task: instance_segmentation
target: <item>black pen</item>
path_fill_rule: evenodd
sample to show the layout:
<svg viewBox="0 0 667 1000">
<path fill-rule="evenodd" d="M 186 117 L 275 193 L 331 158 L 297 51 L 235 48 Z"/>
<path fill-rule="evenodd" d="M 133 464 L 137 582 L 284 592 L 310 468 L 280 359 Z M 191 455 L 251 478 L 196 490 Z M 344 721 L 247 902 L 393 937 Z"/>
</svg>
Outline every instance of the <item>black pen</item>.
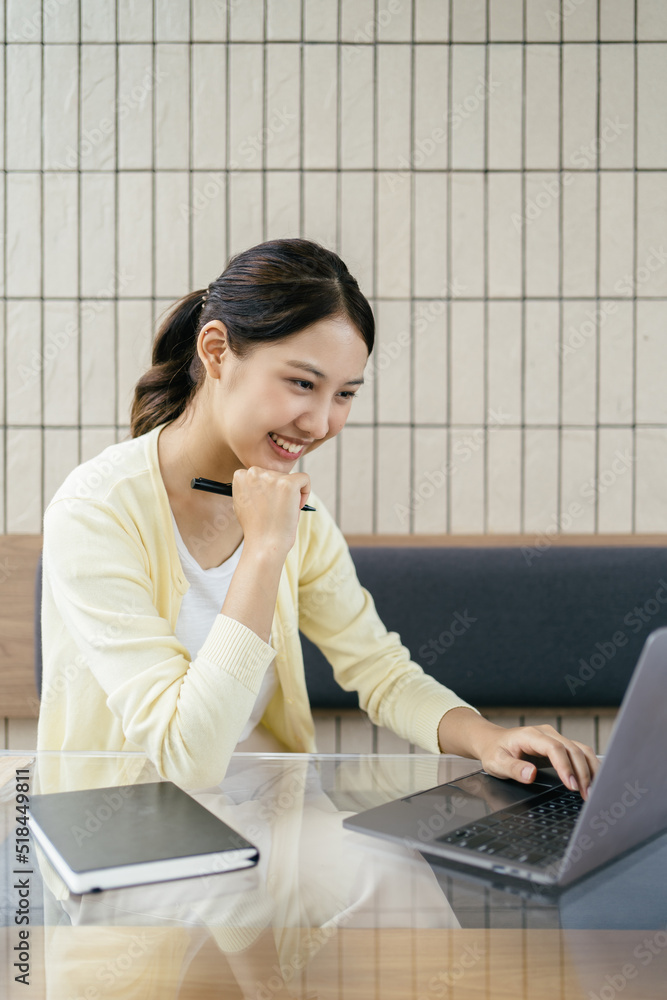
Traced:
<svg viewBox="0 0 667 1000">
<path fill-rule="evenodd" d="M 191 488 L 232 497 L 232 483 L 223 483 L 199 477 L 191 479 Z M 316 508 L 305 504 L 301 509 L 303 511 L 316 511 Z"/>
</svg>

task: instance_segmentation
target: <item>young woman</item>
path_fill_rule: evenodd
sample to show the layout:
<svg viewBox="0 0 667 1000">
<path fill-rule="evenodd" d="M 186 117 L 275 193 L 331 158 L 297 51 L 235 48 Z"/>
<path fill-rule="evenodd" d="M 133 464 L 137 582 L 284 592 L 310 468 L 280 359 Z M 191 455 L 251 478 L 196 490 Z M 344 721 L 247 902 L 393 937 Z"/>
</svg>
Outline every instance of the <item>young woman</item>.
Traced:
<svg viewBox="0 0 667 1000">
<path fill-rule="evenodd" d="M 293 472 L 296 462 L 337 435 L 347 420 L 375 338 L 371 308 L 338 255 L 305 239 L 267 241 L 232 258 L 218 280 L 178 301 L 158 331 L 151 366 L 135 386 L 130 438 L 75 469 L 50 502 L 44 517 L 43 600 L 44 687 L 38 734 L 39 749 L 144 750 L 162 775 L 186 787 L 208 787 L 223 779 L 232 752 L 254 732 L 291 751 L 314 751 L 315 743 L 298 634 L 300 628 L 326 655 L 342 688 L 358 691 L 361 706 L 373 720 L 432 753 L 451 752 L 479 759 L 489 773 L 530 783 L 537 771 L 526 755 L 548 756 L 563 782 L 585 794 L 598 765 L 593 750 L 544 726 L 507 729 L 494 725 L 410 660 L 396 635 L 387 632 L 367 591 L 359 584 L 345 540 L 304 473 Z M 233 484 L 232 498 L 191 489 L 193 476 Z M 316 512 L 301 510 L 309 500 Z"/>
</svg>

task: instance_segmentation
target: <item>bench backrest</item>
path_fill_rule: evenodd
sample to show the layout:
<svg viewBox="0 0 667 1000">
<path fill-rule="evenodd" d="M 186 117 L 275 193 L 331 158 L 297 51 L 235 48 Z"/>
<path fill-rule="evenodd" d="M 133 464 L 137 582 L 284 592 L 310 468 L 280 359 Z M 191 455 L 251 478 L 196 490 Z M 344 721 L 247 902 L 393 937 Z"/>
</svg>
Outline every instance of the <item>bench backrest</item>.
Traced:
<svg viewBox="0 0 667 1000">
<path fill-rule="evenodd" d="M 487 707 L 618 706 L 643 644 L 651 629 L 667 624 L 667 540 L 662 536 L 623 536 L 558 539 L 545 547 L 536 547 L 534 537 L 508 536 L 347 536 L 360 581 L 368 589 L 387 628 L 398 633 L 413 657 L 426 671 L 476 705 Z M 0 717 L 37 717 L 39 706 L 35 677 L 41 666 L 39 620 L 41 535 L 0 535 Z M 334 681 L 331 668 L 318 649 L 302 636 L 309 694 L 314 707 L 343 708 L 357 705 L 356 696 L 343 691 Z"/>
<path fill-rule="evenodd" d="M 662 546 L 552 547 L 542 551 L 525 547 L 481 547 L 350 547 L 360 581 L 368 590 L 387 629 L 397 632 L 413 657 L 427 672 L 478 707 L 580 707 L 619 706 L 646 637 L 654 629 L 667 624 L 667 548 Z M 318 649 L 302 638 L 311 705 L 325 709 L 357 705 L 356 695 L 342 691 L 333 680 L 331 668 Z"/>
</svg>

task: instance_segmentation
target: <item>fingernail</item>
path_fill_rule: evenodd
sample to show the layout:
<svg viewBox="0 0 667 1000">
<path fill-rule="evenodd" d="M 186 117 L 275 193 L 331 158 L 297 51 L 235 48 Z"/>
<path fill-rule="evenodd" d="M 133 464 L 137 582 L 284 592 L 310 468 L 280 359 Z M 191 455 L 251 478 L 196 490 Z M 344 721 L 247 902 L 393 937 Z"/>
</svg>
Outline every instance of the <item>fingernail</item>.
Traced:
<svg viewBox="0 0 667 1000">
<path fill-rule="evenodd" d="M 527 766 L 522 770 L 521 774 L 523 779 L 527 780 L 531 777 L 532 773 L 532 768 L 531 766 Z"/>
<path fill-rule="evenodd" d="M 569 779 L 569 785 L 572 790 L 577 790 L 578 788 L 578 784 L 576 779 L 574 775 L 572 775 Z"/>
</svg>

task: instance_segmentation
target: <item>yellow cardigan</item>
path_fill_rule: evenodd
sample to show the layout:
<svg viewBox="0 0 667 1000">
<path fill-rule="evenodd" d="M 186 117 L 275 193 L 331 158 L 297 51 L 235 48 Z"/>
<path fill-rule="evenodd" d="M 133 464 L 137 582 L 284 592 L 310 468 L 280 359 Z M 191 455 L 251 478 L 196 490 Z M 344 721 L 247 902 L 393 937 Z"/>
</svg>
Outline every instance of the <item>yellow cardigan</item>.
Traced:
<svg viewBox="0 0 667 1000">
<path fill-rule="evenodd" d="M 396 633 L 388 632 L 378 616 L 371 595 L 359 583 L 345 538 L 318 496 L 310 494 L 317 513 L 300 516 L 296 540 L 284 563 L 271 631 L 272 647 L 235 619 L 218 613 L 206 640 L 193 658 L 174 634 L 182 598 L 189 587 L 178 556 L 167 495 L 160 472 L 157 443 L 162 424 L 142 436 L 113 445 L 72 471 L 49 503 L 44 516 L 42 623 L 43 685 L 37 740 L 39 750 L 145 751 L 162 777 L 188 788 L 204 788 L 220 783 L 254 703 L 267 667 L 275 655 L 279 685 L 263 717 L 263 724 L 294 752 L 315 752 L 314 727 L 307 693 L 299 629 L 324 652 L 342 689 L 358 691 L 360 705 L 372 720 L 432 753 L 438 753 L 437 725 L 448 709 L 468 704 L 422 671 Z"/>
</svg>

